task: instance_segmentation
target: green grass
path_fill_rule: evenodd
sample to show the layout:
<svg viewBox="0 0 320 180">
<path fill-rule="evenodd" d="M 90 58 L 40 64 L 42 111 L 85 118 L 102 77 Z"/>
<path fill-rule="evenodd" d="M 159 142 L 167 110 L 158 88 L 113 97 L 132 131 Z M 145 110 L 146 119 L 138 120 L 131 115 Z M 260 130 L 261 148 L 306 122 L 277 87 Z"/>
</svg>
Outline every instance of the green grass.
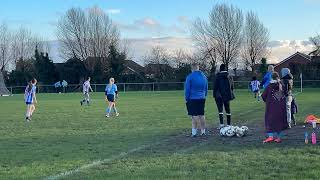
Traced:
<svg viewBox="0 0 320 180">
<path fill-rule="evenodd" d="M 236 91 L 236 100 L 232 102 L 232 111 L 234 123 L 249 126 L 253 132 L 248 137 L 240 138 L 222 138 L 217 135 L 217 130 L 212 128 L 218 125 L 216 107 L 210 94 L 206 104 L 206 114 L 208 126 L 214 131 L 214 135 L 207 138 L 192 139 L 186 136 L 190 130 L 191 122 L 185 111 L 183 92 L 129 92 L 121 95 L 117 106 L 121 117 L 106 119 L 104 115 L 105 105 L 103 93 L 92 94 L 92 105 L 87 107 L 80 107 L 79 103 L 82 94 L 38 94 L 38 106 L 31 123 L 24 122 L 25 107 L 22 95 L 16 95 L 12 97 L 0 97 L 0 179 L 41 179 L 78 168 L 97 160 L 109 159 L 99 165 L 84 169 L 61 178 L 63 179 L 206 179 L 317 179 L 320 175 L 320 150 L 318 146 L 303 145 L 303 134 L 297 129 L 290 130 L 290 134 L 300 133 L 293 140 L 290 135 L 286 136 L 282 144 L 273 144 L 263 145 L 261 142 L 264 136 L 263 127 L 264 104 L 254 101 L 251 94 L 245 91 Z M 297 96 L 300 111 L 297 117 L 301 125 L 306 114 L 315 114 L 320 115 L 319 102 L 319 89 L 310 89 Z M 131 150 L 140 147 L 135 151 Z"/>
</svg>

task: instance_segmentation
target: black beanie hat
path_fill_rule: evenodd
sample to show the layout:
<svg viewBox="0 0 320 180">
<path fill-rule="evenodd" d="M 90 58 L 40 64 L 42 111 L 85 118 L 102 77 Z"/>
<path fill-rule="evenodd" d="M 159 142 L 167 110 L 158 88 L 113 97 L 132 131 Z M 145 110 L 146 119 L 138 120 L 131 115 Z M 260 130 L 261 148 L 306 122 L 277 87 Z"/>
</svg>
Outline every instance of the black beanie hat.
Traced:
<svg viewBox="0 0 320 180">
<path fill-rule="evenodd" d="M 221 64 L 220 67 L 220 71 L 226 71 L 226 67 L 225 64 Z"/>
</svg>

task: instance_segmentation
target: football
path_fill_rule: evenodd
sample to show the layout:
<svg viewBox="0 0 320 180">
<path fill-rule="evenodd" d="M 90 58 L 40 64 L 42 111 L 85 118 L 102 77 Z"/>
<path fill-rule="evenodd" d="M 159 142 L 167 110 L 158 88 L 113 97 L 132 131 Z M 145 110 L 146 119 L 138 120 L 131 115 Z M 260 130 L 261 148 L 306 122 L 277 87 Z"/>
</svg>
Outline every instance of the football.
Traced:
<svg viewBox="0 0 320 180">
<path fill-rule="evenodd" d="M 227 126 L 222 128 L 221 128 L 219 132 L 221 136 L 223 136 L 234 137 L 232 136 L 242 137 L 246 135 L 248 130 L 250 129 L 246 126 L 240 126 L 242 127 L 234 126 Z"/>
</svg>

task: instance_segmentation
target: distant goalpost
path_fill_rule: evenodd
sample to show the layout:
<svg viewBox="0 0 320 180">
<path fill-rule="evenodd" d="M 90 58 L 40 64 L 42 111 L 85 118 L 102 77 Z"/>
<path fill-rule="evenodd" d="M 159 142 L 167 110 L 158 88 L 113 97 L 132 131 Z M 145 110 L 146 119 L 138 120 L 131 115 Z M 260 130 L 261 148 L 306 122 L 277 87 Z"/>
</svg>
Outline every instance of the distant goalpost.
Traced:
<svg viewBox="0 0 320 180">
<path fill-rule="evenodd" d="M 0 72 L 0 96 L 9 96 L 10 94 L 10 92 L 7 88 L 5 84 L 3 75 L 1 71 Z"/>
</svg>

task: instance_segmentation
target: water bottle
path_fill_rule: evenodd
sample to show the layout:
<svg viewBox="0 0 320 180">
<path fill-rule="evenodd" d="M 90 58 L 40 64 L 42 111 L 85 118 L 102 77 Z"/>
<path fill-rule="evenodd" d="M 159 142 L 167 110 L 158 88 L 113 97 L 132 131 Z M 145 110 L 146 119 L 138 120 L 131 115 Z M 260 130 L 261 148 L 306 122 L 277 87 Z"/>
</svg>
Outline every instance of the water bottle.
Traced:
<svg viewBox="0 0 320 180">
<path fill-rule="evenodd" d="M 308 144 L 308 132 L 305 132 L 305 144 Z"/>
<path fill-rule="evenodd" d="M 312 134 L 312 144 L 316 144 L 316 133 L 314 131 Z"/>
</svg>

